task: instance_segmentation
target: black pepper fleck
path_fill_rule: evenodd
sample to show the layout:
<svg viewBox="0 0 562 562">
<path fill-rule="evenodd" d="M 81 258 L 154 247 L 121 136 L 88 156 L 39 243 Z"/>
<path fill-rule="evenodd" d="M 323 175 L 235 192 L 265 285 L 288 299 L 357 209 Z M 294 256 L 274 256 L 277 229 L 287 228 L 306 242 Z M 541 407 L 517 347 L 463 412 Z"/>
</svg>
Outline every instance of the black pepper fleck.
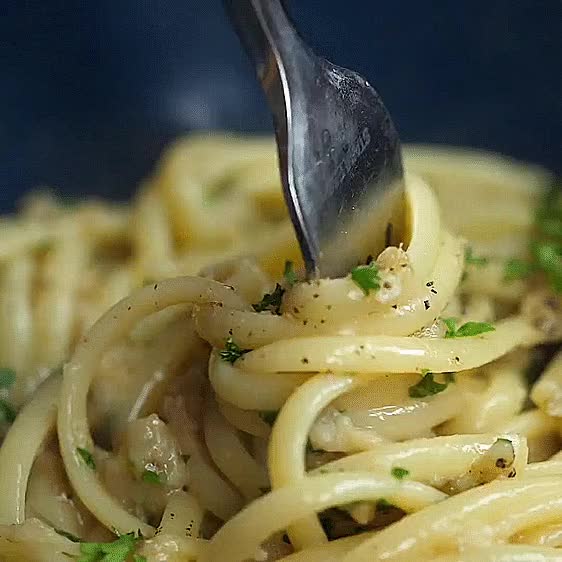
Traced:
<svg viewBox="0 0 562 562">
<path fill-rule="evenodd" d="M 430 307 L 430 303 L 429 300 L 424 300 L 425 311 L 426 309 L 427 311 Z"/>
<path fill-rule="evenodd" d="M 304 364 L 308 364 L 309 362 L 308 358 L 304 357 L 301 360 L 302 363 Z"/>
</svg>

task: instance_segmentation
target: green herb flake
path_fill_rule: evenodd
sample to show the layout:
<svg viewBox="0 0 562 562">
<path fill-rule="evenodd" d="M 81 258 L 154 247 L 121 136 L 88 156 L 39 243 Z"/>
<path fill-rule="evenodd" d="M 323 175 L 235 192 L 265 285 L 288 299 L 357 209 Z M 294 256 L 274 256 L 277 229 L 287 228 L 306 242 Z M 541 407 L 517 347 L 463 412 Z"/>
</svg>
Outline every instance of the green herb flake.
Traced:
<svg viewBox="0 0 562 562">
<path fill-rule="evenodd" d="M 239 358 L 250 350 L 243 350 L 234 342 L 232 338 L 227 338 L 224 349 L 220 351 L 219 355 L 223 360 L 233 364 Z"/>
<path fill-rule="evenodd" d="M 145 469 L 142 474 L 142 480 L 145 482 L 153 484 L 161 484 L 162 482 L 162 477 L 157 471 L 150 469 Z"/>
<path fill-rule="evenodd" d="M 12 369 L 3 367 L 5 368 L 0 368 L 0 388 L 10 388 L 14 383 L 16 379 L 16 372 Z"/>
<path fill-rule="evenodd" d="M 284 278 L 288 285 L 291 286 L 297 283 L 298 279 L 297 275 L 294 270 L 294 265 L 292 261 L 287 260 L 285 263 L 284 272 Z"/>
<path fill-rule="evenodd" d="M 434 380 L 434 374 L 426 370 L 422 371 L 422 377 L 419 382 L 409 387 L 408 392 L 409 396 L 413 398 L 420 398 L 434 395 L 444 391 L 449 386 L 449 381 L 441 383 Z"/>
<path fill-rule="evenodd" d="M 129 533 L 120 536 L 114 541 L 110 543 L 80 543 L 80 551 L 81 555 L 77 562 L 125 562 L 132 555 L 137 543 L 141 539 L 133 533 Z M 136 558 L 135 562 L 142 561 L 144 557 Z"/>
<path fill-rule="evenodd" d="M 265 294 L 260 302 L 252 305 L 252 306 L 256 312 L 271 311 L 272 313 L 280 315 L 281 314 L 280 309 L 282 301 L 282 298 L 285 292 L 285 290 L 277 283 L 273 292 Z"/>
<path fill-rule="evenodd" d="M 68 532 L 61 529 L 56 529 L 55 527 L 55 532 L 60 535 L 75 543 L 81 542 L 81 539 L 73 534 Z"/>
<path fill-rule="evenodd" d="M 381 283 L 378 266 L 374 261 L 369 264 L 367 265 L 361 265 L 355 268 L 351 272 L 351 279 L 361 288 L 365 295 L 369 295 L 371 290 L 379 290 Z"/>
<path fill-rule="evenodd" d="M 147 562 L 147 558 L 145 556 L 134 554 L 133 557 L 133 562 Z"/>
<path fill-rule="evenodd" d="M 86 466 L 93 470 L 96 470 L 96 466 L 94 458 L 91 452 L 84 448 L 78 447 L 77 446 L 76 451 Z"/>
<path fill-rule="evenodd" d="M 273 426 L 279 413 L 278 411 L 263 411 L 259 413 L 260 418 L 266 423 L 271 426 Z"/>
<path fill-rule="evenodd" d="M 472 247 L 468 246 L 465 249 L 465 263 L 468 265 L 473 265 L 479 267 L 484 267 L 489 263 L 489 259 L 486 257 L 478 256 L 474 256 Z"/>
<path fill-rule="evenodd" d="M 409 471 L 408 470 L 401 467 L 393 467 L 391 471 L 391 475 L 398 480 L 402 480 L 409 475 Z"/>
<path fill-rule="evenodd" d="M 15 421 L 17 414 L 13 407 L 9 403 L 4 400 L 0 399 L 0 421 L 3 421 L 9 424 L 11 424 Z"/>
<path fill-rule="evenodd" d="M 529 262 L 514 258 L 507 261 L 504 268 L 504 280 L 509 282 L 510 281 L 527 278 L 537 270 L 536 266 Z"/>
<path fill-rule="evenodd" d="M 455 318 L 445 318 L 441 320 L 446 324 L 447 330 L 444 337 L 447 338 L 473 337 L 488 332 L 495 331 L 495 327 L 489 323 L 483 322 L 468 322 L 457 328 L 457 323 Z"/>
<path fill-rule="evenodd" d="M 385 513 L 396 507 L 384 498 L 380 498 L 375 504 L 376 508 L 377 513 Z"/>
</svg>

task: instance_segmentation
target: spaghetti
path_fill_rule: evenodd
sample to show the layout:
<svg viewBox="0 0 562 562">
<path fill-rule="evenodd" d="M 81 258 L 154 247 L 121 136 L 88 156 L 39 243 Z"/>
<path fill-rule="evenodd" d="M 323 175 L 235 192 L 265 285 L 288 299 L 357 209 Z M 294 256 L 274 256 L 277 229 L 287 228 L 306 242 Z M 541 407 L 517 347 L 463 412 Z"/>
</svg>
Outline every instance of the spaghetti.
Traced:
<svg viewBox="0 0 562 562">
<path fill-rule="evenodd" d="M 544 261 L 527 262 L 529 240 L 535 233 L 534 212 L 551 178 L 545 171 L 490 155 L 455 149 L 415 146 L 406 148 L 408 228 L 401 246 L 388 248 L 341 279 L 301 280 L 298 252 L 278 183 L 274 149 L 271 140 L 218 135 L 191 137 L 174 145 L 128 207 L 97 202 L 64 205 L 45 193 L 28 200 L 19 215 L 3 219 L 0 247 L 0 404 L 4 404 L 3 442 L 0 448 L 0 560 L 224 561 L 471 561 L 562 560 L 562 513 L 560 435 L 562 360 L 558 355 L 529 382 L 526 373 L 535 359 L 562 336 L 559 300 L 552 288 L 556 272 Z"/>
</svg>

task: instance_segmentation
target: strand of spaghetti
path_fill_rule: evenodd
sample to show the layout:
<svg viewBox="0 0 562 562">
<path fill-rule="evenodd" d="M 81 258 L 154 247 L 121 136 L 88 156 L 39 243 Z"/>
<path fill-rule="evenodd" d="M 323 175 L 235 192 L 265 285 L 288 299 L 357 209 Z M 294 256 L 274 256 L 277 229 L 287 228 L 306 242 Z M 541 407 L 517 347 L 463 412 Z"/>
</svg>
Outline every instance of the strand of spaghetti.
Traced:
<svg viewBox="0 0 562 562">
<path fill-rule="evenodd" d="M 79 226 L 76 222 L 65 222 L 53 243 L 53 247 L 48 251 L 42 271 L 42 288 L 38 293 L 34 311 L 34 339 L 42 344 L 35 347 L 36 356 L 35 360 L 37 364 L 51 368 L 57 366 L 62 358 L 66 357 L 70 350 L 70 346 L 74 324 L 75 293 L 86 263 L 89 258 Z"/>
<path fill-rule="evenodd" d="M 491 364 L 487 370 L 489 382 L 487 389 L 479 393 L 464 392 L 464 398 L 465 405 L 458 415 L 444 425 L 443 432 L 449 434 L 454 434 L 490 432 L 507 420 L 511 419 L 521 411 L 527 398 L 528 389 L 523 370 L 521 366 L 511 365 Z"/>
<path fill-rule="evenodd" d="M 508 545 L 496 545 L 485 547 L 471 546 L 463 550 L 458 559 L 461 562 L 561 562 L 562 556 L 559 549 L 544 547 L 534 547 L 527 545 Z"/>
<path fill-rule="evenodd" d="M 399 285 L 400 293 L 397 297 L 399 304 L 405 305 L 412 295 L 416 296 L 429 280 L 441 248 L 442 236 L 438 203 L 432 192 L 424 182 L 418 179 L 411 178 L 406 182 L 407 220 L 411 234 L 411 240 L 405 255 L 406 261 L 400 260 L 392 265 L 391 278 L 395 284 Z M 296 284 L 285 296 L 282 311 L 291 313 L 302 323 L 305 319 L 308 325 L 320 324 L 321 320 L 330 325 L 341 322 L 341 318 L 351 318 L 368 315 L 380 315 L 382 311 L 390 311 L 390 303 L 381 303 L 376 291 L 366 296 L 350 277 L 335 279 L 321 279 L 313 282 Z M 449 267 L 448 274 L 455 270 Z M 432 220 L 428 221 L 426 216 L 431 216 Z"/>
<path fill-rule="evenodd" d="M 173 243 L 168 224 L 168 219 L 166 210 L 161 199 L 154 190 L 149 189 L 149 184 L 139 187 L 139 192 L 132 218 L 132 233 L 136 256 L 136 265 L 139 275 L 156 280 L 176 275 L 176 270 L 173 258 Z"/>
<path fill-rule="evenodd" d="M 187 464 L 190 476 L 190 490 L 203 507 L 221 520 L 226 521 L 236 514 L 242 507 L 243 503 L 240 494 L 234 490 L 230 483 L 227 483 L 214 467 L 200 452 L 195 452 L 189 459 Z"/>
<path fill-rule="evenodd" d="M 196 538 L 199 536 L 201 524 L 203 519 L 203 511 L 197 501 L 192 495 L 181 490 L 177 490 L 171 493 L 159 526 L 159 534 L 175 535 L 179 537 Z"/>
<path fill-rule="evenodd" d="M 300 323 L 291 317 L 236 310 L 229 310 L 216 304 L 198 306 L 195 314 L 197 329 L 201 337 L 216 347 L 222 347 L 225 341 L 230 337 L 243 348 L 253 348 L 268 344 L 281 339 L 298 336 L 303 336 L 310 332 Z"/>
<path fill-rule="evenodd" d="M 392 336 L 406 336 L 411 334 L 431 323 L 438 317 L 454 294 L 462 274 L 463 260 L 463 244 L 458 238 L 451 236 L 448 232 L 443 232 L 440 249 L 434 270 L 426 277 L 419 279 L 418 289 L 409 299 L 397 304 L 395 308 L 391 306 L 384 312 L 370 314 L 349 320 L 343 320 L 335 329 L 336 333 L 342 334 L 371 335 L 382 334 Z"/>
<path fill-rule="evenodd" d="M 23 254 L 3 264 L 0 280 L 0 356 L 2 360 L 2 366 L 15 369 L 19 376 L 16 380 L 15 397 L 17 402 L 22 403 L 26 374 L 30 366 L 33 353 L 33 323 L 31 298 L 34 267 L 31 256 Z"/>
<path fill-rule="evenodd" d="M 348 307 L 343 307 L 336 316 L 332 305 L 322 305 L 313 319 L 302 310 L 303 298 L 294 292 L 307 284 L 299 284 L 285 299 L 284 309 L 287 313 L 282 316 L 241 311 L 232 311 L 216 305 L 200 306 L 196 315 L 198 329 L 200 336 L 219 348 L 227 338 L 231 337 L 242 347 L 255 348 L 284 339 L 337 333 L 359 335 L 363 334 L 374 335 L 378 334 L 404 336 L 409 335 L 434 320 L 444 308 L 456 289 L 462 273 L 463 254 L 461 241 L 445 233 L 433 274 L 420 279 L 418 293 L 394 308 L 387 304 L 385 312 L 365 314 L 352 318 Z M 322 288 L 314 284 L 306 289 L 320 295 Z M 319 283 L 334 283 L 342 280 L 324 280 Z M 312 298 L 313 302 L 326 300 Z"/>
<path fill-rule="evenodd" d="M 311 374 L 301 373 L 283 373 L 277 374 L 254 372 L 243 370 L 219 358 L 217 351 L 212 352 L 209 362 L 209 379 L 214 390 L 220 398 L 240 408 L 249 410 L 276 411 L 280 409 L 287 399 L 296 388 L 310 378 Z"/>
<path fill-rule="evenodd" d="M 269 480 L 265 468 L 261 465 L 247 452 L 236 431 L 220 414 L 212 402 L 208 402 L 205 410 L 203 427 L 206 446 L 216 466 L 241 493 L 248 502 L 261 495 L 261 489 L 269 487 Z"/>
<path fill-rule="evenodd" d="M 399 466 L 407 470 L 411 479 L 435 487 L 439 487 L 468 473 L 475 462 L 479 460 L 500 440 L 509 440 L 513 447 L 515 461 L 510 465 L 518 474 L 524 472 L 528 452 L 525 440 L 516 435 L 479 434 L 481 435 L 457 435 L 418 439 L 397 443 L 381 444 L 371 450 L 347 456 L 325 464 L 314 470 L 309 474 L 328 473 L 346 471 L 378 471 L 389 475 L 392 467 Z"/>
<path fill-rule="evenodd" d="M 61 382 L 61 376 L 53 375 L 41 385 L 30 402 L 20 412 L 7 434 L 0 448 L 0 524 L 19 524 L 25 521 L 25 505 L 27 485 L 33 462 L 49 433 L 54 430 Z"/>
<path fill-rule="evenodd" d="M 380 561 L 407 558 L 414 559 L 431 557 L 446 548 L 453 550 L 467 544 L 473 544 L 476 537 L 489 542 L 506 540 L 511 536 L 531 525 L 547 524 L 562 517 L 562 491 L 557 478 L 542 478 L 525 481 L 509 480 L 495 481 L 448 498 L 446 502 L 428 507 L 421 512 L 415 513 L 388 527 L 349 553 L 341 562 L 371 562 L 376 555 Z"/>
<path fill-rule="evenodd" d="M 433 372 L 445 372 L 472 369 L 490 362 L 518 346 L 530 345 L 536 341 L 537 331 L 518 316 L 497 322 L 495 331 L 472 337 L 451 339 L 383 336 L 342 336 L 298 338 L 279 341 L 250 352 L 241 358 L 238 363 L 241 368 L 250 371 L 275 372 L 329 371 L 367 373 L 387 372 L 391 373 L 414 372 L 428 369 Z"/>
<path fill-rule="evenodd" d="M 546 546 L 558 548 L 562 546 L 562 523 L 557 522 L 550 524 L 530 527 L 518 533 L 514 537 L 510 538 L 512 542 L 528 545 Z"/>
<path fill-rule="evenodd" d="M 524 478 L 530 477 L 562 475 L 562 459 L 548 459 L 550 460 L 539 462 L 531 463 L 525 466 Z"/>
<path fill-rule="evenodd" d="M 530 397 L 533 402 L 546 414 L 553 417 L 562 417 L 562 352 L 558 352 L 533 386 Z"/>
<path fill-rule="evenodd" d="M 368 473 L 348 473 L 324 475 L 302 479 L 291 485 L 275 490 L 250 504 L 218 530 L 209 543 L 209 547 L 202 557 L 201 562 L 218 562 L 224 559 L 224 553 L 228 553 L 230 562 L 240 562 L 252 557 L 260 543 L 272 534 L 288 527 L 293 523 L 314 512 L 319 512 L 327 508 L 363 500 L 375 501 L 383 497 L 406 512 L 416 511 L 436 502 L 442 501 L 446 495 L 430 487 L 414 482 L 403 482 L 391 477 L 375 477 Z"/>
<path fill-rule="evenodd" d="M 220 401 L 218 405 L 221 414 L 233 427 L 250 435 L 267 439 L 271 432 L 271 426 L 261 418 L 258 412 L 250 410 L 244 410 L 236 407 L 229 403 Z"/>
<path fill-rule="evenodd" d="M 315 420 L 322 410 L 339 396 L 359 386 L 360 380 L 351 376 L 317 375 L 298 388 L 291 396 L 281 410 L 274 425 L 270 439 L 268 458 L 268 466 L 273 490 L 296 482 L 306 477 L 305 454 L 309 432 Z M 299 549 L 325 542 L 327 539 L 316 516 L 312 515 L 297 521 L 287 529 L 292 544 Z"/>
<path fill-rule="evenodd" d="M 207 546 L 207 541 L 202 539 L 189 538 L 161 533 L 153 538 L 143 541 L 139 550 L 139 554 L 150 561 L 160 561 L 165 562 L 169 561 L 188 562 L 199 560 L 206 550 Z"/>
<path fill-rule="evenodd" d="M 183 303 L 222 302 L 233 308 L 246 306 L 234 291 L 217 282 L 195 278 L 179 278 L 142 288 L 110 309 L 93 327 L 89 333 L 78 346 L 71 360 L 65 367 L 57 426 L 61 451 L 68 477 L 82 501 L 101 523 L 114 529 L 123 534 L 140 529 L 145 536 L 153 535 L 153 528 L 129 513 L 112 497 L 108 494 L 94 471 L 83 462 L 77 449 L 82 448 L 91 450 L 93 446 L 87 419 L 87 398 L 90 385 L 101 357 L 109 345 L 126 336 L 139 321 L 147 316 L 170 306 Z"/>
</svg>

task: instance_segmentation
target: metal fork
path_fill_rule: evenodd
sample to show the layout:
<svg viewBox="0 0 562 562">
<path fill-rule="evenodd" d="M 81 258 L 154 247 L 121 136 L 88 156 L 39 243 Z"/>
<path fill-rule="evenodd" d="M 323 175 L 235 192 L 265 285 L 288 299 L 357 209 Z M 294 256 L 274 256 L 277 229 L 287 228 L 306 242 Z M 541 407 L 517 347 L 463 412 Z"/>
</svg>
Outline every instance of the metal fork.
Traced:
<svg viewBox="0 0 562 562">
<path fill-rule="evenodd" d="M 353 71 L 337 66 L 314 54 L 298 35 L 279 0 L 223 0 L 230 18 L 255 67 L 274 119 L 281 177 L 286 201 L 302 252 L 308 277 L 345 275 L 353 267 L 366 261 L 368 255 L 376 255 L 386 245 L 398 243 L 403 235 L 403 171 L 399 138 L 388 112 L 378 94 L 365 79 Z"/>
</svg>

